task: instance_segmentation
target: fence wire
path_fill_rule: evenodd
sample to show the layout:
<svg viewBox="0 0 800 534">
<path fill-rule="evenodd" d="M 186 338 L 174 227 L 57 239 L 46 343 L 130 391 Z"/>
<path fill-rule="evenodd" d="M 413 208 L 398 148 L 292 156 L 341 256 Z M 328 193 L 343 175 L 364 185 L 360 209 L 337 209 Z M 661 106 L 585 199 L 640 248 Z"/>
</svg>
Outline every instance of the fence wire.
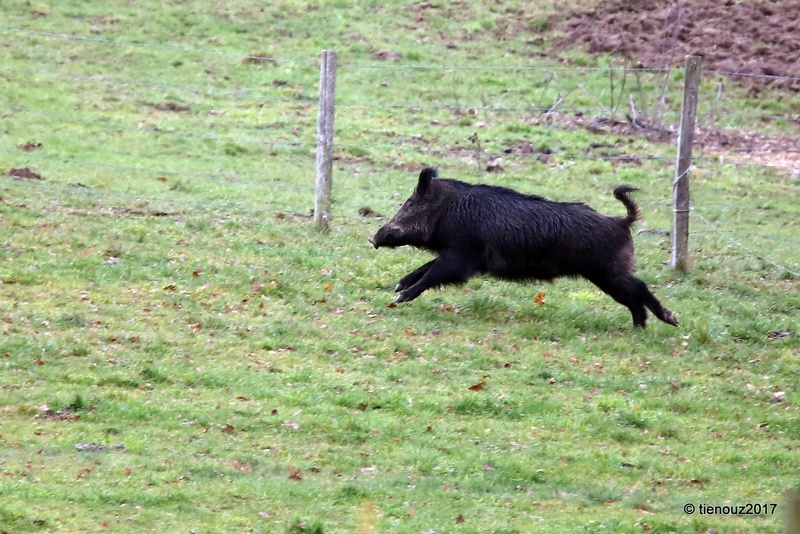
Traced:
<svg viewBox="0 0 800 534">
<path fill-rule="evenodd" d="M 458 102 L 462 97 L 436 95 L 438 101 L 398 102 L 386 96 L 365 98 L 349 95 L 346 85 L 337 105 L 339 118 L 355 117 L 368 124 L 380 119 L 386 111 L 438 112 L 460 114 L 492 113 L 500 115 L 550 117 L 554 115 L 603 118 L 618 117 L 620 122 L 634 124 L 619 94 L 617 104 L 606 105 L 580 83 L 580 77 L 594 73 L 615 73 L 624 71 L 619 67 L 574 67 L 529 65 L 501 66 L 481 65 L 343 62 L 340 66 L 350 84 L 358 84 L 361 73 L 375 70 L 400 71 L 436 71 L 467 76 L 474 72 L 540 73 L 553 76 L 543 82 L 545 89 L 553 89 L 546 105 L 512 101 L 513 96 L 504 95 L 498 100 L 482 100 L 472 105 Z M 66 72 L 56 61 L 44 68 L 20 68 L 0 65 L 0 73 L 7 79 L 38 77 L 84 84 L 102 84 L 111 88 L 132 87 L 164 93 L 180 93 L 188 99 L 203 98 L 192 102 L 193 106 L 210 109 L 220 102 L 256 101 L 289 115 L 297 105 L 307 106 L 310 114 L 316 104 L 316 95 L 318 59 L 298 59 L 245 54 L 220 50 L 117 40 L 0 26 L 0 32 L 11 35 L 77 42 L 89 47 L 114 46 L 229 59 L 246 60 L 296 67 L 304 73 L 290 88 L 237 87 L 233 89 L 211 84 L 198 85 L 176 84 L 167 79 L 162 81 Z M 5 117 L 23 115 L 43 119 L 53 126 L 49 130 L 55 135 L 64 130 L 64 141 L 82 143 L 87 141 L 69 139 L 69 124 L 79 124 L 114 134 L 172 138 L 191 143 L 208 142 L 302 150 L 310 154 L 316 146 L 315 131 L 303 125 L 302 134 L 292 139 L 271 138 L 241 133 L 246 127 L 234 125 L 224 133 L 207 133 L 129 124 L 107 120 L 97 113 L 65 109 L 56 102 L 50 107 L 23 102 L 6 89 L 5 99 L 0 101 L 0 113 Z M 386 155 L 399 152 L 433 156 L 441 155 L 470 160 L 555 158 L 568 161 L 645 162 L 672 164 L 674 157 L 642 152 L 598 154 L 589 152 L 550 150 L 504 151 L 487 140 L 480 146 L 432 146 L 407 139 L 392 143 L 357 141 L 361 132 L 337 132 L 342 140 L 335 145 L 335 152 L 340 155 L 350 152 L 369 152 Z M 162 175 L 196 181 L 226 181 L 227 168 L 210 174 L 157 166 L 116 164 L 40 152 L 23 152 L 8 140 L 0 149 L 6 162 L 39 161 L 51 164 L 70 164 L 118 173 Z M 720 117 L 733 122 L 750 122 L 758 133 L 763 123 L 800 123 L 800 115 L 735 111 L 720 106 L 720 92 L 710 109 L 697 114 L 700 121 L 717 121 Z M 694 166 L 732 165 L 743 168 L 766 168 L 799 173 L 800 159 L 782 163 L 743 160 L 739 158 L 721 163 L 718 155 L 702 155 L 694 158 Z M 737 236 L 758 238 L 758 234 L 728 231 L 717 227 L 695 209 L 693 214 L 702 220 L 710 232 L 722 236 L 738 248 L 794 276 L 800 276 L 797 271 L 770 260 L 737 240 Z M 799 77 L 740 73 L 708 69 L 704 74 L 731 78 L 744 77 L 753 80 L 799 82 Z M 270 183 L 273 188 L 308 194 L 308 206 L 312 203 L 313 185 Z M 632 75 L 670 76 L 681 69 L 625 68 Z M 64 191 L 100 197 L 117 194 L 109 190 L 65 186 Z M 727 157 L 773 154 L 770 148 L 724 150 Z M 304 214 L 299 210 L 268 204 L 252 212 Z M 235 180 L 246 196 L 249 188 L 268 186 L 259 180 Z M 658 116 L 675 120 L 680 113 L 674 109 L 661 109 Z M 386 193 L 374 188 L 374 184 L 355 185 L 358 190 L 370 189 L 375 194 Z M 135 195 L 121 195 L 123 199 L 143 201 L 149 198 Z M 782 149 L 784 155 L 800 154 L 799 147 Z M 354 186 L 337 186 L 337 191 L 346 195 Z M 58 188 L 53 182 L 36 186 Z M 659 94 L 650 94 L 650 101 L 655 102 Z M 568 75 L 579 79 L 568 81 Z M 170 202 L 159 197 L 158 202 Z"/>
</svg>

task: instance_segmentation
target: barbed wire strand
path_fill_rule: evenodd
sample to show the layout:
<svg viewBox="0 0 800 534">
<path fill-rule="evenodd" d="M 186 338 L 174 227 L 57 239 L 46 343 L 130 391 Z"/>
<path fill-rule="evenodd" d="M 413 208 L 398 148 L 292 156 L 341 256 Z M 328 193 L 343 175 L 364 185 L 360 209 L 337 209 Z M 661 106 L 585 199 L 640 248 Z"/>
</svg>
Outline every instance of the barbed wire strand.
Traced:
<svg viewBox="0 0 800 534">
<path fill-rule="evenodd" d="M 800 77 L 789 75 L 772 75 L 757 73 L 747 73 L 723 70 L 718 70 L 713 69 L 709 70 L 705 70 L 704 73 L 728 76 L 733 77 L 742 77 L 757 78 L 771 80 L 784 80 L 794 82 L 800 82 Z"/>
<path fill-rule="evenodd" d="M 316 95 L 299 93 L 294 97 L 283 97 L 245 91 L 226 91 L 208 87 L 186 86 L 139 80 L 113 78 L 102 75 L 86 75 L 0 66 L 0 71 L 36 76 L 48 77 L 111 85 L 143 87 L 168 91 L 174 91 L 192 94 L 237 99 L 250 99 L 266 102 L 296 103 L 306 105 L 316 105 L 318 100 Z M 351 102 L 336 103 L 336 108 L 425 110 L 503 112 L 555 113 L 559 115 L 576 114 L 604 117 L 618 115 L 619 111 L 610 110 L 606 107 L 573 107 L 554 110 L 552 106 L 514 105 L 399 103 Z M 732 119 L 739 119 L 779 121 L 800 121 L 800 116 L 784 115 L 774 115 L 729 111 L 713 110 L 714 116 Z M 677 110 L 663 110 L 658 113 L 663 116 L 677 116 L 681 113 Z M 309 86 L 315 85 L 318 79 L 306 81 Z"/>
<path fill-rule="evenodd" d="M 19 187 L 45 189 L 56 192 L 59 199 L 69 196 L 87 196 L 105 200 L 114 199 L 126 203 L 124 207 L 129 208 L 140 208 L 142 203 L 152 204 L 160 207 L 166 204 L 176 206 L 170 210 L 163 209 L 151 210 L 163 214 L 157 216 L 172 216 L 186 214 L 187 203 L 191 207 L 191 211 L 199 211 L 206 212 L 221 209 L 230 210 L 232 205 L 236 212 L 249 215 L 268 213 L 278 215 L 291 215 L 310 218 L 311 214 L 306 214 L 301 211 L 288 208 L 279 209 L 268 202 L 260 203 L 258 207 L 251 207 L 235 201 L 205 198 L 201 200 L 195 200 L 182 195 L 181 199 L 175 198 L 146 196 L 134 194 L 106 188 L 98 188 L 73 184 L 63 184 L 40 180 L 12 179 Z M 5 203 L 11 202 L 10 198 L 6 197 Z M 31 199 L 26 196 L 26 202 Z M 0 174 L 0 179 L 5 178 Z M 134 206 L 133 202 L 139 203 Z M 309 206 L 314 203 L 309 202 Z"/>
<path fill-rule="evenodd" d="M 13 32 L 39 36 L 93 42 L 118 46 L 141 47 L 187 53 L 196 53 L 303 65 L 310 66 L 318 66 L 318 61 L 295 60 L 248 55 L 168 45 L 157 45 L 54 33 L 0 27 L 2 31 L 9 33 Z M 603 72 L 620 69 L 617 67 L 559 67 L 537 66 L 513 66 L 509 67 L 474 65 L 439 65 L 373 64 L 344 63 L 339 67 L 358 69 L 375 69 L 380 68 L 494 71 L 500 70 L 513 71 L 574 71 Z M 428 107 L 417 104 L 351 104 L 340 105 L 347 107 L 426 109 L 460 109 L 526 111 L 548 111 L 540 108 L 513 107 L 507 106 L 453 106 L 447 105 Z M 162 89 L 183 90 L 198 94 L 209 93 L 209 89 L 202 89 L 147 82 L 114 80 L 104 77 L 92 77 L 49 73 L 48 75 L 119 84 L 148 86 Z M 800 276 L 800 274 L 770 260 L 760 255 L 752 249 L 729 237 L 701 214 L 695 210 L 696 215 L 712 229 L 713 233 L 717 233 L 741 249 L 774 266 L 794 276 Z M 93 165 L 93 166 L 170 175 L 200 177 L 200 175 L 175 171 L 149 169 L 75 160 L 65 160 L 68 162 Z M 770 75 L 712 70 L 707 70 L 707 74 L 712 74 L 773 80 L 800 81 L 800 77 Z M 522 156 L 576 157 L 562 154 L 504 153 L 503 157 Z M 744 162 L 732 162 L 738 166 L 753 166 L 786 169 L 794 169 L 794 167 Z M 797 120 L 787 116 L 776 116 L 746 115 L 724 112 L 730 116 L 745 116 L 762 119 L 767 118 L 787 120 Z M 665 72 L 677 71 L 681 69 L 626 69 L 630 71 L 651 72 Z M 585 159 L 603 159 L 616 158 L 629 160 L 632 156 L 593 156 Z M 471 153 L 480 156 L 486 156 L 480 151 L 467 148 L 457 149 L 457 153 Z M 246 92 L 228 92 L 223 94 L 232 97 L 251 96 Z M 175 135 L 184 135 L 176 132 L 171 133 L 153 130 L 147 133 Z M 209 137 L 186 134 L 191 137 L 211 139 L 217 141 L 222 140 L 215 136 Z M 634 156 L 635 159 L 667 159 L 653 156 Z M 294 102 L 303 102 L 297 99 L 274 99 L 279 101 Z M 21 69 L 7 69 L 2 70 L 21 72 Z M 400 148 L 394 145 L 387 145 L 393 149 Z M 210 94 L 220 94 L 212 89 Z M 52 158 L 64 162 L 63 158 Z M 719 163 L 709 158 L 707 161 Z M 600 108 L 604 112 L 609 112 L 604 108 Z M 371 148 L 379 148 L 378 144 Z M 721 113 L 715 110 L 715 114 Z M 261 209 L 257 211 L 269 211 Z"/>
<path fill-rule="evenodd" d="M 271 146 L 298 147 L 316 147 L 316 140 L 300 141 L 290 141 L 233 137 L 225 137 L 209 134 L 195 134 L 152 127 L 139 127 L 110 122 L 104 120 L 84 119 L 78 116 L 47 112 L 19 106 L 7 106 L 6 109 L 16 112 L 26 113 L 43 117 L 81 124 L 96 126 L 106 130 L 115 131 L 123 131 L 156 135 L 163 135 L 187 139 L 195 139 L 203 141 L 209 141 L 240 144 L 255 144 Z"/>
<path fill-rule="evenodd" d="M 289 148 L 316 147 L 316 141 L 290 141 L 218 136 L 209 134 L 194 134 L 157 128 L 144 128 L 103 121 L 82 118 L 78 116 L 47 112 L 19 106 L 5 106 L 9 111 L 28 113 L 50 118 L 90 125 L 94 125 L 106 130 L 134 132 L 220 142 L 291 147 Z M 605 154 L 597 156 L 566 154 L 555 152 L 516 152 L 507 148 L 489 149 L 485 147 L 480 151 L 474 148 L 431 148 L 413 147 L 416 152 L 441 154 L 470 153 L 487 157 L 564 157 L 568 159 L 580 159 L 613 161 L 656 160 L 667 161 L 669 157 L 637 154 L 617 155 Z M 394 144 L 374 145 L 338 143 L 335 148 L 346 150 L 352 149 L 365 150 L 408 150 L 407 144 Z M 727 150 L 726 154 L 750 155 L 769 154 L 775 151 L 771 149 Z M 733 162 L 720 162 L 718 156 L 700 156 L 694 160 L 722 164 Z M 752 165 L 792 170 L 798 167 L 753 162 Z M 783 149 L 781 153 L 800 153 L 798 149 Z"/>
<path fill-rule="evenodd" d="M 175 52 L 194 53 L 226 57 L 312 66 L 319 66 L 319 60 L 305 60 L 291 59 L 269 56 L 261 56 L 183 46 L 157 44 L 66 34 L 0 26 L 0 31 L 50 38 L 93 42 L 117 46 L 138 47 Z M 667 68 L 621 67 L 614 66 L 590 67 L 540 66 L 437 65 L 431 64 L 351 63 L 341 63 L 338 67 L 366 69 L 424 69 L 447 70 L 475 70 L 496 71 L 500 70 L 517 71 L 574 71 L 603 72 L 624 70 L 628 72 L 670 73 L 682 71 L 681 67 Z M 735 77 L 745 77 L 769 80 L 784 80 L 794 82 L 800 81 L 800 77 L 789 75 L 774 75 L 758 73 L 747 73 L 715 69 L 706 69 L 704 73 Z"/>
<path fill-rule="evenodd" d="M 258 94 L 245 91 L 222 91 L 206 87 L 205 88 L 126 79 L 116 79 L 101 75 L 88 75 L 6 67 L 0 67 L 2 71 L 38 76 L 43 76 L 123 86 L 138 86 L 166 90 L 235 98 L 257 99 L 262 101 L 313 104 L 317 103 L 317 96 L 299 94 L 292 98 L 273 96 L 262 93 Z M 373 102 L 339 102 L 336 107 L 353 108 L 396 109 L 451 110 L 544 112 L 552 111 L 552 107 L 532 106 L 505 106 L 449 104 L 404 103 L 396 104 L 377 104 Z M 772 115 L 714 110 L 713 115 L 722 117 L 780 121 L 800 121 L 800 116 L 782 115 Z M 597 112 L 601 115 L 614 115 L 618 113 L 603 106 L 598 108 L 566 108 L 557 110 L 557 113 L 593 113 Z M 680 112 L 676 110 L 659 111 L 659 115 L 677 116 Z M 317 78 L 306 81 L 311 87 L 317 83 Z"/>
<path fill-rule="evenodd" d="M 306 192 L 313 191 L 313 182 L 307 187 L 286 183 L 243 181 L 237 179 L 220 175 L 207 175 L 182 171 L 105 163 L 100 163 L 89 160 L 60 156 L 45 155 L 33 152 L 25 152 L 23 157 L 57 162 L 61 164 L 71 164 L 89 167 L 148 174 L 160 176 L 166 176 L 201 179 L 213 182 L 245 186 L 279 188 Z M 0 153 L 13 154 L 21 156 L 19 152 L 6 149 L 0 147 Z M 236 174 L 235 170 L 227 169 L 225 170 Z"/>
<path fill-rule="evenodd" d="M 767 263 L 783 271 L 796 277 L 800 278 L 800 273 L 792 270 L 765 257 L 751 248 L 744 245 L 735 239 L 726 235 L 722 232 L 709 220 L 705 217 L 694 206 L 692 210 L 694 214 L 719 235 L 725 239 L 734 246 L 751 254 L 758 259 Z"/>
<path fill-rule="evenodd" d="M 319 61 L 290 59 L 252 55 L 173 45 L 160 45 L 149 43 L 129 41 L 124 41 L 95 37 L 81 36 L 69 34 L 39 31 L 0 26 L 0 31 L 7 33 L 15 33 L 50 38 L 90 42 L 119 46 L 146 48 L 174 52 L 194 53 L 217 56 L 260 61 L 303 65 L 319 67 Z"/>
<path fill-rule="evenodd" d="M 180 86 L 162 83 L 131 80 L 120 80 L 100 75 L 84 75 L 46 71 L 38 71 L 27 69 L 19 69 L 0 66 L 0 71 L 13 72 L 29 75 L 50 77 L 76 80 L 94 83 L 109 84 L 121 86 L 137 86 L 172 91 L 185 92 L 193 94 L 201 94 L 218 97 L 222 96 L 236 99 L 240 98 L 289 103 L 316 104 L 318 98 L 309 96 L 304 98 L 301 93 L 297 98 L 276 97 L 263 94 L 256 94 L 240 91 L 219 91 L 212 88 L 203 88 L 188 86 Z"/>
</svg>

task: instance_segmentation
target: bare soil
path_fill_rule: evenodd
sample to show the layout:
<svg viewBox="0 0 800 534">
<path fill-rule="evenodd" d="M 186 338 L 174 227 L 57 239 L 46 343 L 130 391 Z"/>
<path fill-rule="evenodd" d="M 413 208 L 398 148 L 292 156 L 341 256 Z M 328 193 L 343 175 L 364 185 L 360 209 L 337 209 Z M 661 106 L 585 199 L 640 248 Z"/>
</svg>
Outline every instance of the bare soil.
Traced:
<svg viewBox="0 0 800 534">
<path fill-rule="evenodd" d="M 565 48 L 579 46 L 592 53 L 613 55 L 625 58 L 634 66 L 646 68 L 681 67 L 689 54 L 702 56 L 704 70 L 722 73 L 736 83 L 747 87 L 750 96 L 757 97 L 764 87 L 771 86 L 787 90 L 791 94 L 800 93 L 800 0 L 725 0 L 721 1 L 693 0 L 674 1 L 654 0 L 612 0 L 598 3 L 591 9 L 578 10 L 567 14 L 559 29 L 564 37 L 556 46 Z M 723 159 L 767 165 L 787 169 L 795 175 L 800 167 L 800 138 L 795 127 L 786 135 L 776 135 L 736 130 L 701 129 L 696 132 L 695 144 L 707 154 L 718 156 Z M 633 132 L 635 125 L 623 123 L 615 127 Z"/>
<path fill-rule="evenodd" d="M 593 53 L 606 53 L 625 57 L 644 68 L 660 68 L 682 65 L 687 54 L 702 55 L 704 69 L 728 73 L 742 83 L 746 83 L 755 75 L 772 77 L 759 80 L 800 92 L 800 0 L 722 1 L 694 0 L 673 1 L 653 0 L 610 0 L 599 4 L 590 10 L 576 11 L 567 16 L 561 28 L 566 38 L 564 45 L 578 45 Z"/>
</svg>

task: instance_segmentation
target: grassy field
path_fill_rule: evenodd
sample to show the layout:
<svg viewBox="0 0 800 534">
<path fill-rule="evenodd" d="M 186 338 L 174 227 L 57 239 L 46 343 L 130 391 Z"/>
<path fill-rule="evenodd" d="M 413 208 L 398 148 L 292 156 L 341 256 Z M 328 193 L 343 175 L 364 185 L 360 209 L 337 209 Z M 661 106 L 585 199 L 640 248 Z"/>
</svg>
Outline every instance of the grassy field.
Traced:
<svg viewBox="0 0 800 534">
<path fill-rule="evenodd" d="M 0 113 L 0 532 L 643 532 L 781 532 L 785 492 L 799 485 L 800 336 L 800 183 L 790 171 L 746 164 L 732 155 L 700 150 L 693 174 L 692 268 L 684 275 L 668 267 L 674 144 L 623 129 L 629 92 L 648 113 L 673 129 L 680 101 L 681 72 L 627 74 L 609 58 L 547 48 L 562 15 L 560 4 L 484 3 L 295 2 L 187 1 L 174 8 L 152 0 L 102 3 L 6 1 L 1 6 Z M 582 279 L 523 286 L 482 278 L 391 308 L 395 281 L 429 258 L 416 250 L 373 250 L 367 240 L 410 193 L 422 165 L 436 165 L 445 176 L 504 185 L 559 200 L 581 200 L 607 214 L 623 214 L 610 192 L 621 182 L 636 186 L 644 215 L 635 237 L 639 275 L 682 321 L 677 329 L 653 320 L 646 331 L 633 330 L 628 311 Z M 313 202 L 318 56 L 325 47 L 339 52 L 332 233 L 321 236 L 308 218 Z M 792 98 L 765 90 L 757 101 L 732 86 L 717 100 L 717 79 L 703 82 L 700 116 L 707 127 L 799 135 L 797 122 L 747 118 L 798 113 Z M 700 514 L 699 507 L 749 504 L 777 504 L 755 515 Z M 579 67 L 586 70 L 519 69 L 538 66 Z M 667 99 L 655 105 L 668 78 Z"/>
</svg>

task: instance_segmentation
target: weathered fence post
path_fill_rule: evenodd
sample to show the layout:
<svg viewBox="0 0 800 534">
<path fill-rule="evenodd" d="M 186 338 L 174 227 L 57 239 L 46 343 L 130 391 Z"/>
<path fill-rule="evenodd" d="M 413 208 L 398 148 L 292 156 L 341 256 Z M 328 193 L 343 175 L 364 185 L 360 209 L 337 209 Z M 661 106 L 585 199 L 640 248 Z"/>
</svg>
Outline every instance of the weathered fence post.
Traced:
<svg viewBox="0 0 800 534">
<path fill-rule="evenodd" d="M 675 178 L 673 184 L 673 218 L 671 260 L 672 267 L 681 271 L 687 271 L 688 265 L 689 209 L 690 205 L 689 182 L 689 170 L 691 165 L 693 138 L 696 121 L 696 115 L 700 74 L 701 58 L 697 56 L 687 56 L 684 83 L 684 91 L 678 140 L 678 147 Z"/>
<path fill-rule="evenodd" d="M 336 52 L 325 50 L 321 55 L 319 97 L 317 142 L 316 165 L 316 177 L 314 215 L 314 222 L 318 229 L 324 232 L 329 231 L 329 224 L 332 201 L 332 172 L 334 124 L 334 114 L 336 67 Z"/>
</svg>

